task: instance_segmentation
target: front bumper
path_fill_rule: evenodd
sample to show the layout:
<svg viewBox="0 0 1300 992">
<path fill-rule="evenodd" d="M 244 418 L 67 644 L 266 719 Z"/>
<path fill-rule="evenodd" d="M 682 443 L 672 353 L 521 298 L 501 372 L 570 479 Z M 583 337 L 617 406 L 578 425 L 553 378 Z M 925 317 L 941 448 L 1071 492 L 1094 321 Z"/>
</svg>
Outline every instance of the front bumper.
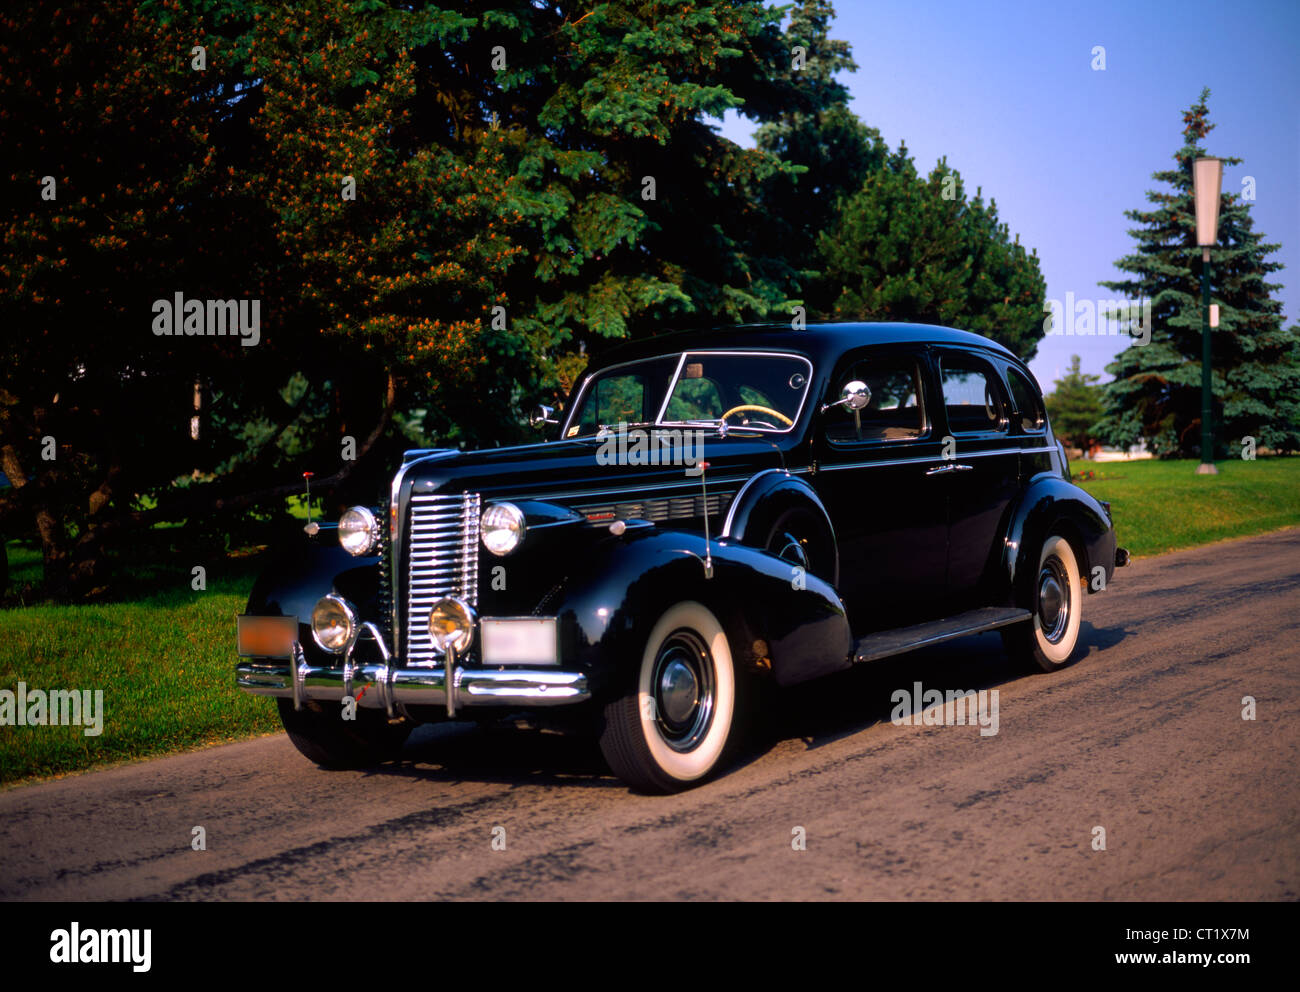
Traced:
<svg viewBox="0 0 1300 992">
<path fill-rule="evenodd" d="M 373 636 L 383 656 L 383 663 L 355 663 L 350 649 L 339 668 L 309 665 L 299 643 L 294 641 L 292 659 L 242 658 L 237 666 L 237 687 L 253 694 L 293 699 L 297 709 L 307 700 L 338 702 L 350 695 L 360 707 L 384 709 L 390 717 L 398 716 L 399 706 L 440 706 L 452 717 L 463 706 L 552 706 L 578 703 L 591 698 L 586 674 L 544 668 L 526 669 L 467 669 L 452 662 L 438 667 L 402 668 L 393 664 L 380 636 Z"/>
</svg>

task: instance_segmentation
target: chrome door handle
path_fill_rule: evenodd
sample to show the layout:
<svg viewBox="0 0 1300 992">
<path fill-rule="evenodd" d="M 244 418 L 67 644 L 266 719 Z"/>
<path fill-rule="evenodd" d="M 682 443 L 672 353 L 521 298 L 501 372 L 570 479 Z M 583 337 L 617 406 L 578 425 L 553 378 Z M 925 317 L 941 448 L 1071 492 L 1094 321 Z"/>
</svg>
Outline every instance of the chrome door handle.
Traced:
<svg viewBox="0 0 1300 992">
<path fill-rule="evenodd" d="M 973 466 L 965 464 L 956 464 L 952 465 L 952 471 L 968 471 L 973 469 Z"/>
</svg>

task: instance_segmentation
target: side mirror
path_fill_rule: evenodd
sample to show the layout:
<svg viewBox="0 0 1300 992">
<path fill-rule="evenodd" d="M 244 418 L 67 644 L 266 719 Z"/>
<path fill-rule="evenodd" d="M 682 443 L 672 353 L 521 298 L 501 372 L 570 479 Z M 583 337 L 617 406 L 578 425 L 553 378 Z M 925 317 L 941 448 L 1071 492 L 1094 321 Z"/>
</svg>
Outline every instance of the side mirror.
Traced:
<svg viewBox="0 0 1300 992">
<path fill-rule="evenodd" d="M 534 412 L 530 415 L 529 422 L 532 427 L 540 429 L 549 424 L 558 424 L 559 422 L 554 416 L 554 408 L 546 405 L 539 405 Z"/>
<path fill-rule="evenodd" d="M 867 384 L 859 380 L 853 380 L 846 384 L 842 391 L 841 399 L 833 403 L 823 405 L 820 411 L 824 412 L 834 407 L 843 405 L 856 413 L 867 407 L 871 398 L 871 390 Z"/>
<path fill-rule="evenodd" d="M 871 397 L 871 391 L 867 384 L 859 380 L 855 380 L 850 382 L 843 388 L 841 400 L 852 410 L 859 411 L 865 408 L 869 404 Z"/>
</svg>

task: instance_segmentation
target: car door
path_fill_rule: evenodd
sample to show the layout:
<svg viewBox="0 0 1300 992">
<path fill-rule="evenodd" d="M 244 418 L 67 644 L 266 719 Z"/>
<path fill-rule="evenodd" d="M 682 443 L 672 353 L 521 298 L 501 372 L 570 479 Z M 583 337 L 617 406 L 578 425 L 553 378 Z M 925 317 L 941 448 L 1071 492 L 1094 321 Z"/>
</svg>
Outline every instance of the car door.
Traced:
<svg viewBox="0 0 1300 992">
<path fill-rule="evenodd" d="M 945 434 L 941 450 L 942 460 L 930 478 L 942 479 L 946 488 L 948 512 L 947 571 L 947 601 L 949 613 L 990 604 L 1000 597 L 1004 584 L 1000 569 L 1002 543 L 1011 506 L 1019 488 L 1019 442 L 1011 435 L 1008 403 L 1001 377 L 991 360 L 972 350 L 948 347 L 933 349 Z"/>
<path fill-rule="evenodd" d="M 923 345 L 861 348 L 844 355 L 833 371 L 813 427 L 815 470 L 812 480 L 834 523 L 840 554 L 840 591 L 856 635 L 913 623 L 940 615 L 945 588 L 947 525 L 945 487 L 925 474 L 939 459 L 940 443 L 929 413 L 934 400 L 930 360 Z M 865 382 L 871 392 L 866 407 L 858 412 L 839 402 L 848 382 Z"/>
</svg>

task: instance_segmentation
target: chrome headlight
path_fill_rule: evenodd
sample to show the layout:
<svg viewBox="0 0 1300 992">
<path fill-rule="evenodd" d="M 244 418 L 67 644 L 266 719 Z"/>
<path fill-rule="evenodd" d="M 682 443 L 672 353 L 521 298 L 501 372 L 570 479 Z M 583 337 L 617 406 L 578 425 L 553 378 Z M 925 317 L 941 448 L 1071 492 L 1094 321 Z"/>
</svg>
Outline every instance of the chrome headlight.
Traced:
<svg viewBox="0 0 1300 992">
<path fill-rule="evenodd" d="M 511 503 L 497 503 L 488 507 L 482 515 L 480 523 L 481 538 L 485 547 L 495 555 L 502 556 L 510 554 L 523 542 L 526 528 L 524 512 Z"/>
<path fill-rule="evenodd" d="M 366 507 L 356 506 L 347 510 L 340 518 L 338 526 L 339 543 L 349 553 L 355 556 L 365 555 L 374 549 L 379 543 L 379 525 L 373 513 Z"/>
<path fill-rule="evenodd" d="M 331 593 L 320 599 L 312 610 L 311 623 L 313 638 L 324 651 L 337 654 L 343 653 L 351 642 L 358 627 L 358 619 L 355 609 L 343 598 Z"/>
<path fill-rule="evenodd" d="M 428 626 L 430 635 L 437 647 L 445 653 L 449 647 L 459 654 L 467 649 L 473 641 L 474 614 L 472 608 L 465 601 L 455 598 L 445 598 L 434 604 L 429 615 Z"/>
</svg>

